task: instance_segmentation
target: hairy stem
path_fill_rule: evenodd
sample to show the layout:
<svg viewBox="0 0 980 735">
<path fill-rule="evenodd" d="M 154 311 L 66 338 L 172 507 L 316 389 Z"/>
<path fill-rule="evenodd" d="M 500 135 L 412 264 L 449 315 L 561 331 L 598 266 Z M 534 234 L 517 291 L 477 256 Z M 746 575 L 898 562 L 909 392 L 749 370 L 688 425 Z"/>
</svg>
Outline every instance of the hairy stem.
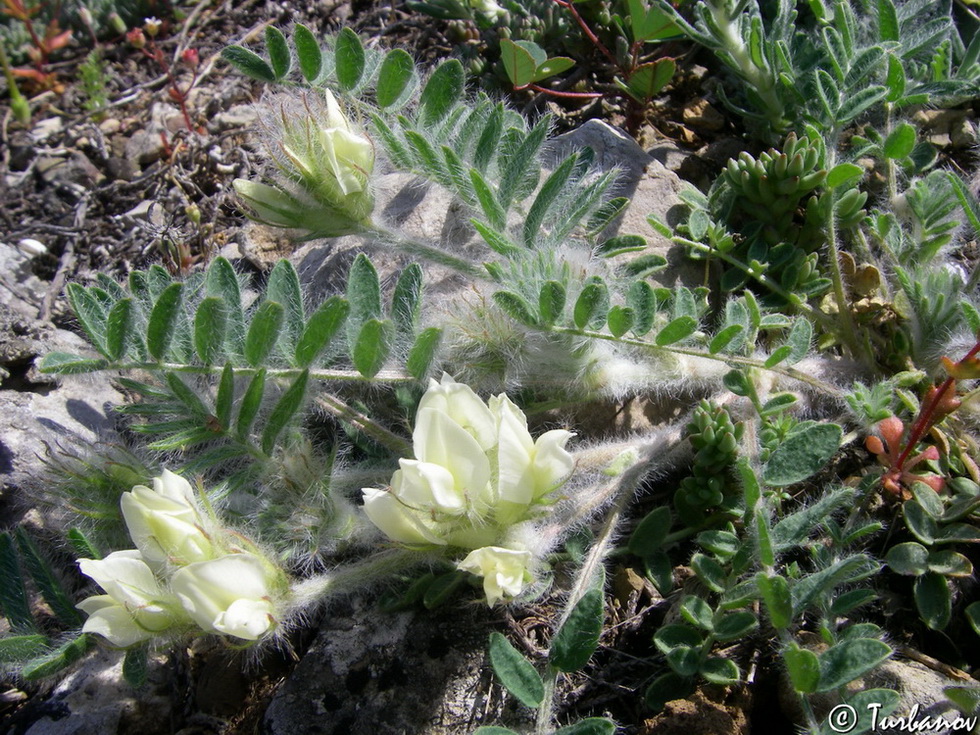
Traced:
<svg viewBox="0 0 980 735">
<path fill-rule="evenodd" d="M 315 403 L 336 417 L 351 424 L 375 441 L 384 446 L 398 456 L 405 457 L 413 456 L 413 450 L 410 442 L 392 432 L 363 413 L 358 411 L 334 395 L 327 394 L 317 398 Z"/>
</svg>

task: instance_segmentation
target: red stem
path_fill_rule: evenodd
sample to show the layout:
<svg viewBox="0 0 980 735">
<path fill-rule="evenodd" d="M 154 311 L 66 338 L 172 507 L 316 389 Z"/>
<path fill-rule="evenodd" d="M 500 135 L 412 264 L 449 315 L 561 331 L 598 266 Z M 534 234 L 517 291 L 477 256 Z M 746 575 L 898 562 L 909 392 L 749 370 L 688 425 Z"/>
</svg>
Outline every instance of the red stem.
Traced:
<svg viewBox="0 0 980 735">
<path fill-rule="evenodd" d="M 955 382 L 955 378 L 949 376 L 940 386 L 930 401 L 920 412 L 919 416 L 913 426 L 905 447 L 892 469 L 900 470 L 922 437 L 934 422 L 934 415 L 940 403 L 944 398 L 946 393 Z M 980 351 L 980 342 L 979 340 L 966 356 L 955 364 L 961 365 L 975 357 Z"/>
<path fill-rule="evenodd" d="M 578 12 L 570 0 L 554 0 L 557 4 L 568 10 L 587 37 L 596 47 L 610 62 L 613 66 L 626 74 L 626 70 L 622 69 L 614 56 L 598 38 Z"/>
<path fill-rule="evenodd" d="M 515 88 L 515 92 L 525 89 L 530 89 L 540 93 L 555 97 L 573 99 L 594 99 L 603 97 L 602 93 L 572 92 L 568 92 L 550 89 L 534 84 L 530 84 L 523 87 Z"/>
</svg>

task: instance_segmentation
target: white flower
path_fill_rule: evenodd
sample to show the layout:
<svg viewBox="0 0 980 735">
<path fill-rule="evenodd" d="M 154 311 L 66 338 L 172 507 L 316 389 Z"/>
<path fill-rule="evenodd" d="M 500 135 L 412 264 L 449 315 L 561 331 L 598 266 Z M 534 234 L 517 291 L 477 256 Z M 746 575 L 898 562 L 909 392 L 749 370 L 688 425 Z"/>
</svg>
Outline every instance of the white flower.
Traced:
<svg viewBox="0 0 980 735">
<path fill-rule="evenodd" d="M 564 447 L 573 434 L 563 430 L 548 431 L 535 442 L 529 433 L 523 412 L 503 394 L 491 399 L 489 407 L 469 388 L 444 375 L 441 382 L 432 381 L 418 408 L 413 439 L 414 459 L 401 459 L 387 490 L 363 489 L 365 514 L 392 540 L 409 545 L 434 545 L 474 549 L 492 545 L 513 525 L 533 517 L 538 507 L 548 503 L 546 496 L 566 480 L 574 467 L 574 460 Z"/>
<path fill-rule="evenodd" d="M 487 20 L 492 21 L 496 20 L 502 16 L 506 15 L 507 11 L 493 0 L 470 0 L 470 5 L 473 10 L 480 15 L 484 16 Z"/>
<path fill-rule="evenodd" d="M 473 436 L 484 450 L 490 450 L 497 442 L 497 422 L 487 406 L 469 386 L 454 381 L 449 375 L 444 373 L 439 383 L 432 379 L 418 406 L 418 412 L 431 408 L 447 415 L 456 423 Z"/>
<path fill-rule="evenodd" d="M 498 521 L 505 523 L 517 522 L 530 506 L 539 502 L 549 493 L 567 480 L 574 468 L 574 459 L 564 448 L 573 433 L 563 430 L 553 430 L 545 433 L 535 442 L 528 432 L 526 418 L 517 406 L 504 394 L 490 398 L 490 409 L 497 421 L 498 444 L 497 449 L 498 475 Z"/>
<path fill-rule="evenodd" d="M 89 615 L 82 628 L 83 632 L 100 634 L 117 646 L 126 647 L 160 634 L 180 619 L 175 599 L 163 591 L 150 568 L 141 558 L 138 550 L 117 551 L 100 560 L 79 559 L 80 570 L 99 584 L 108 594 L 86 598 L 77 606 Z"/>
<path fill-rule="evenodd" d="M 277 572 L 261 557 L 248 553 L 239 553 L 191 564 L 176 571 L 171 579 L 171 588 L 187 613 L 204 631 L 229 635 L 246 640 L 256 640 L 277 626 L 274 598 L 278 587 Z"/>
<path fill-rule="evenodd" d="M 491 546 L 477 549 L 469 553 L 467 557 L 457 565 L 459 569 L 483 577 L 484 592 L 489 606 L 493 606 L 503 598 L 510 599 L 520 594 L 531 577 L 528 567 L 532 557 L 530 551 L 509 549 Z"/>
<path fill-rule="evenodd" d="M 212 558 L 216 555 L 212 542 L 203 528 L 204 524 L 193 490 L 187 480 L 165 469 L 160 477 L 153 479 L 153 489 L 141 485 L 135 486 L 131 492 L 122 494 L 120 504 L 131 538 L 142 554 L 144 560 L 157 567 L 169 563 L 182 565 Z"/>
</svg>

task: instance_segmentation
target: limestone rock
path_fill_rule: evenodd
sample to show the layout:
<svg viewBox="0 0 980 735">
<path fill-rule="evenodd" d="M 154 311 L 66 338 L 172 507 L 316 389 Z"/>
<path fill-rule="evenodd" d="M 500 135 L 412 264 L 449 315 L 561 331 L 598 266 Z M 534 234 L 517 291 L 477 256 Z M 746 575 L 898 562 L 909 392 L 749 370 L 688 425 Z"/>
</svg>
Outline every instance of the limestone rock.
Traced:
<svg viewBox="0 0 980 735">
<path fill-rule="evenodd" d="M 74 669 L 55 687 L 51 697 L 19 714 L 17 720 L 31 719 L 32 723 L 26 730 L 16 730 L 26 735 L 124 735 L 129 732 L 144 735 L 163 735 L 170 732 L 172 704 L 169 695 L 168 677 L 170 666 L 149 666 L 149 682 L 138 690 L 134 690 L 122 677 L 122 652 L 99 650 Z"/>
</svg>

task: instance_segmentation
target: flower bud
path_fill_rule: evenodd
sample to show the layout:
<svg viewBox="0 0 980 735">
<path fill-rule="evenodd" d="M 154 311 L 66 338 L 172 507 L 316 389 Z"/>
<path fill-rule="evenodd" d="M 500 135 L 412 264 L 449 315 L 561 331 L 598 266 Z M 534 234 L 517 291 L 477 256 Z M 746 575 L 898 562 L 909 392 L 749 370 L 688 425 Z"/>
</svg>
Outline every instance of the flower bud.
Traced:
<svg viewBox="0 0 980 735">
<path fill-rule="evenodd" d="M 101 634 L 116 646 L 127 647 L 162 633 L 183 617 L 174 598 L 162 590 L 151 569 L 141 558 L 137 550 L 117 551 L 100 560 L 79 559 L 80 570 L 100 585 L 108 594 L 86 598 L 77 606 L 89 616 L 82 628 L 83 632 Z"/>
<path fill-rule="evenodd" d="M 504 598 L 513 598 L 522 592 L 525 586 L 532 578 L 528 568 L 531 562 L 531 552 L 523 550 L 514 550 L 492 546 L 477 549 L 469 553 L 467 557 L 456 566 L 461 570 L 482 577 L 487 603 L 491 607 Z"/>
<path fill-rule="evenodd" d="M 234 180 L 233 185 L 237 193 L 244 203 L 251 211 L 251 217 L 262 224 L 277 227 L 306 230 L 319 236 L 334 237 L 358 232 L 361 228 L 360 224 L 311 200 L 304 202 L 299 198 L 276 187 L 239 178 Z"/>
<path fill-rule="evenodd" d="M 141 28 L 134 28 L 126 33 L 126 39 L 135 49 L 143 49 L 146 45 L 146 38 Z"/>
<path fill-rule="evenodd" d="M 193 48 L 189 48 L 184 50 L 180 57 L 182 62 L 189 68 L 193 70 L 198 68 L 200 61 L 198 49 Z"/>
<path fill-rule="evenodd" d="M 117 12 L 112 12 L 108 17 L 109 24 L 113 31 L 121 35 L 127 33 L 127 24 Z"/>
<path fill-rule="evenodd" d="M 374 147 L 370 140 L 355 131 L 328 89 L 325 99 L 325 110 L 305 109 L 305 114 L 283 108 L 281 119 L 281 151 L 286 158 L 279 164 L 290 178 L 299 182 L 305 192 L 316 201 L 331 208 L 336 214 L 354 222 L 364 222 L 374 209 L 374 200 L 369 191 L 369 179 L 375 163 Z"/>
<path fill-rule="evenodd" d="M 204 530 L 205 522 L 202 517 L 192 488 L 186 480 L 168 470 L 164 470 L 162 476 L 153 479 L 153 489 L 140 485 L 133 488 L 132 492 L 122 494 L 120 502 L 122 512 L 131 537 L 147 562 L 157 567 L 167 564 L 184 565 L 213 558 L 217 553 L 208 534 Z"/>
<path fill-rule="evenodd" d="M 211 560 L 194 563 L 180 569 L 172 576 L 171 587 L 184 609 L 196 624 L 208 632 L 228 635 L 245 640 L 257 640 L 277 627 L 275 598 L 286 588 L 282 573 L 261 557 L 250 553 L 236 553 Z"/>
</svg>

